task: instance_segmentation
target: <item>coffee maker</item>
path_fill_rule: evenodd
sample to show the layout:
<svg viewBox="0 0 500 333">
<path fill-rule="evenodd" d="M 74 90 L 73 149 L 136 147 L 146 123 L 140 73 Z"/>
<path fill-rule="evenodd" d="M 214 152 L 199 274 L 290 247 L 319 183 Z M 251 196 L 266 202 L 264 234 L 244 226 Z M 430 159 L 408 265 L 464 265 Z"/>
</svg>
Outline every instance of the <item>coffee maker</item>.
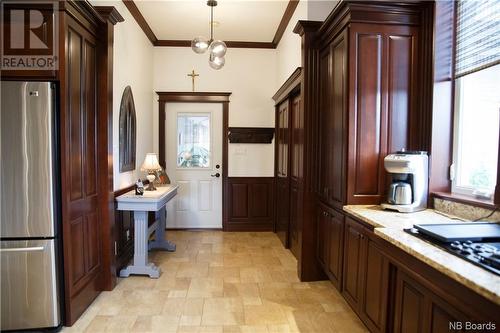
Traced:
<svg viewBox="0 0 500 333">
<path fill-rule="evenodd" d="M 408 151 L 402 150 L 394 154 L 390 154 L 384 158 L 384 165 L 386 170 L 389 174 L 390 182 L 387 195 L 387 202 L 382 204 L 383 209 L 393 210 L 406 213 L 419 211 L 426 209 L 427 205 L 428 187 L 428 159 L 427 152 L 421 151 Z"/>
</svg>

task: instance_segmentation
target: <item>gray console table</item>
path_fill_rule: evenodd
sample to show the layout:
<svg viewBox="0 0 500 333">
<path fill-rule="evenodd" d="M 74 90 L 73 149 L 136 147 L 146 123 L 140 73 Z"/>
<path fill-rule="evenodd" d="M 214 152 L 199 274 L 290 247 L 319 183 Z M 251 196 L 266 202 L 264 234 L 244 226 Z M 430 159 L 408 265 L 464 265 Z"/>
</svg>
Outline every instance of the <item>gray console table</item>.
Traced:
<svg viewBox="0 0 500 333">
<path fill-rule="evenodd" d="M 148 275 L 152 278 L 159 278 L 161 272 L 159 267 L 153 264 L 148 262 L 148 251 L 152 249 L 160 249 L 170 251 L 175 251 L 176 245 L 165 239 L 166 217 L 166 203 L 172 199 L 177 193 L 178 186 L 174 185 L 168 185 L 166 186 L 158 187 L 156 191 L 145 191 L 143 196 L 135 195 L 135 191 L 130 191 L 116 198 L 118 210 L 127 211 L 133 211 L 134 223 L 134 254 L 133 263 L 120 271 L 120 277 L 127 277 L 131 274 Z M 156 221 L 150 226 L 148 226 L 148 212 L 155 212 L 156 216 Z M 155 231 L 154 240 L 149 241 L 150 235 Z"/>
</svg>

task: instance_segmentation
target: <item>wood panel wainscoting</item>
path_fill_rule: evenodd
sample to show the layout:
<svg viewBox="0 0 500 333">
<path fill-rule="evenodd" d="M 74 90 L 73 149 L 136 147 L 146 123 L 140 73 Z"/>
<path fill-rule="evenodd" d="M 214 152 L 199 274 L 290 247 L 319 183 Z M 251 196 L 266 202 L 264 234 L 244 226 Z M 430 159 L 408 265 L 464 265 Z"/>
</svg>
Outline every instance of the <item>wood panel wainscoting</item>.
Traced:
<svg viewBox="0 0 500 333">
<path fill-rule="evenodd" d="M 224 228 L 225 231 L 274 231 L 274 205 L 275 201 L 274 196 L 274 177 L 228 177 L 226 194 L 227 201 L 224 204 L 225 214 L 227 217 L 227 222 Z"/>
</svg>

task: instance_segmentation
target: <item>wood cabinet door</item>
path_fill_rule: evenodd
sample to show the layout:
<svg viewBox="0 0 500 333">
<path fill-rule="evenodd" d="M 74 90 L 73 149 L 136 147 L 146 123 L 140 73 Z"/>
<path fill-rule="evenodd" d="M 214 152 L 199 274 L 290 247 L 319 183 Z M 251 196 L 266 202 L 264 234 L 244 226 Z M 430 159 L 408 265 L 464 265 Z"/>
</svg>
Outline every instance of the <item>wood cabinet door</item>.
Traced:
<svg viewBox="0 0 500 333">
<path fill-rule="evenodd" d="M 331 140 L 332 134 L 332 121 L 331 102 L 331 59 L 330 48 L 328 48 L 320 54 L 320 85 L 319 90 L 320 94 L 319 101 L 319 119 L 320 117 L 319 126 L 320 133 L 319 138 L 320 151 L 319 158 L 319 168 L 318 187 L 317 191 L 322 201 L 329 203 L 329 193 L 331 184 L 330 180 L 332 173 L 332 168 L 331 164 L 332 152 Z"/>
<path fill-rule="evenodd" d="M 394 333 L 415 333 L 424 332 L 428 318 L 426 311 L 427 307 L 425 297 L 425 290 L 404 273 L 398 270 L 396 281 L 395 298 L 394 325 Z"/>
<path fill-rule="evenodd" d="M 66 52 L 65 84 L 62 88 L 63 109 L 61 113 L 61 159 L 64 176 L 62 181 L 64 258 L 66 325 L 72 325 L 99 293 L 102 268 L 101 261 L 101 236 L 98 204 L 97 141 L 97 125 L 96 86 L 97 78 L 96 55 L 96 39 L 68 16 L 68 22 L 66 32 L 67 54 Z"/>
<path fill-rule="evenodd" d="M 471 320 L 470 317 L 458 310 L 411 277 L 402 270 L 398 270 L 396 279 L 395 300 L 394 323 L 394 333 L 419 332 L 430 332 L 434 333 L 455 332 L 462 332 L 466 331 L 465 322 L 469 321 L 474 322 L 479 322 L 476 320 Z"/>
<path fill-rule="evenodd" d="M 383 202 L 386 186 L 386 174 L 383 164 L 384 157 L 388 154 L 408 147 L 409 120 L 417 98 L 415 91 L 417 48 L 417 27 L 394 25 L 365 24 L 357 23 L 349 27 L 349 103 L 348 140 L 349 144 L 347 174 L 347 204 L 371 204 Z"/>
<path fill-rule="evenodd" d="M 330 239 L 329 241 L 330 233 L 329 231 L 330 227 L 330 214 L 323 205 L 319 205 L 317 209 L 317 257 L 324 271 L 326 272 L 328 268 L 329 262 L 329 247 Z"/>
<path fill-rule="evenodd" d="M 288 177 L 289 151 L 289 102 L 290 101 L 286 100 L 279 105 L 278 110 L 278 129 L 277 134 L 278 150 L 277 173 L 278 177 Z"/>
<path fill-rule="evenodd" d="M 277 213 L 276 224 L 276 232 L 285 247 L 289 247 L 289 221 L 290 215 L 289 206 L 290 196 L 289 191 L 290 191 L 288 170 L 289 160 L 289 147 L 290 133 L 289 125 L 290 117 L 289 100 L 286 100 L 279 105 L 277 110 L 278 114 L 277 117 L 278 121 L 277 138 L 278 153 L 277 154 L 277 176 L 276 187 L 278 195 L 276 197 L 276 209 Z"/>
<path fill-rule="evenodd" d="M 278 177 L 276 183 L 276 199 L 277 206 L 276 208 L 277 212 L 276 231 L 277 235 L 280 239 L 285 247 L 288 247 L 289 230 L 290 218 L 290 207 L 289 203 L 290 199 L 290 191 L 289 180 L 285 178 Z"/>
<path fill-rule="evenodd" d="M 343 286 L 343 290 L 342 292 L 347 301 L 351 304 L 352 307 L 358 310 L 362 300 L 362 285 L 365 266 L 364 259 L 365 256 L 364 251 L 365 236 L 364 236 L 358 223 L 350 218 L 346 217 L 345 221 L 344 248 Z"/>
<path fill-rule="evenodd" d="M 320 120 L 320 147 L 318 192 L 323 201 L 337 208 L 341 208 L 345 194 L 344 177 L 346 145 L 347 81 L 347 33 L 343 32 L 320 54 L 320 99 L 319 104 L 320 110 L 319 114 Z"/>
<path fill-rule="evenodd" d="M 363 301 L 362 300 L 361 315 L 365 322 L 372 332 L 386 332 L 386 320 L 388 303 L 389 283 L 389 261 L 373 241 L 368 240 L 367 244 L 365 264 L 366 268 L 364 272 Z"/>
<path fill-rule="evenodd" d="M 330 53 L 332 57 L 331 74 L 331 101 L 329 123 L 329 127 L 330 139 L 329 143 L 330 167 L 326 172 L 330 173 L 328 196 L 328 201 L 338 208 L 341 208 L 345 200 L 345 172 L 346 152 L 347 142 L 346 138 L 347 118 L 347 78 L 348 64 L 347 60 L 348 56 L 347 51 L 347 30 L 332 41 Z"/>
<path fill-rule="evenodd" d="M 332 282 L 336 287 L 337 289 L 341 290 L 342 272 L 343 255 L 344 245 L 343 238 L 344 232 L 344 215 L 336 211 L 332 211 L 331 213 L 329 222 L 330 224 L 328 232 L 329 232 L 329 240 L 328 257 L 329 259 L 327 269 L 327 274 Z"/>
<path fill-rule="evenodd" d="M 292 184 L 290 186 L 290 202 L 289 233 L 289 243 L 290 249 L 292 253 L 298 260 L 300 255 L 299 236 L 299 219 L 301 215 L 302 209 L 301 197 L 301 193 L 297 187 Z"/>
<path fill-rule="evenodd" d="M 292 97 L 291 104 L 291 133 L 290 146 L 291 152 L 290 173 L 291 179 L 298 187 L 303 183 L 303 166 L 304 162 L 303 158 L 304 150 L 304 113 L 300 106 L 301 96 L 299 95 Z"/>
<path fill-rule="evenodd" d="M 298 95 L 291 98 L 291 103 L 290 108 L 291 112 L 290 127 L 290 166 L 289 170 L 290 176 L 290 219 L 289 240 L 290 249 L 298 260 L 300 256 L 300 249 L 299 234 L 302 223 L 303 201 L 303 173 L 304 135 L 304 116 L 303 111 L 300 106 L 301 97 Z"/>
</svg>

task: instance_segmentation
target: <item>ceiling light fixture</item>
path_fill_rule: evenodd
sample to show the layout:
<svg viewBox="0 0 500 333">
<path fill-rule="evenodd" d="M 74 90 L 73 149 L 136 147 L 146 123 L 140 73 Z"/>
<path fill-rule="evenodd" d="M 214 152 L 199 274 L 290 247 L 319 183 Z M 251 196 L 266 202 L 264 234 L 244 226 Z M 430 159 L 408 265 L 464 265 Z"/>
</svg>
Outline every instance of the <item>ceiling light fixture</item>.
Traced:
<svg viewBox="0 0 500 333">
<path fill-rule="evenodd" d="M 217 1 L 213 0 L 208 0 L 207 4 L 210 8 L 210 40 L 200 36 L 195 38 L 191 42 L 191 47 L 194 52 L 198 54 L 204 54 L 208 49 L 210 53 L 209 58 L 209 63 L 210 67 L 217 70 L 222 68 L 225 63 L 225 56 L 227 49 L 226 44 L 221 40 L 214 40 L 213 35 L 213 28 L 219 24 L 213 20 L 213 11 L 215 6 L 217 6 Z"/>
</svg>

